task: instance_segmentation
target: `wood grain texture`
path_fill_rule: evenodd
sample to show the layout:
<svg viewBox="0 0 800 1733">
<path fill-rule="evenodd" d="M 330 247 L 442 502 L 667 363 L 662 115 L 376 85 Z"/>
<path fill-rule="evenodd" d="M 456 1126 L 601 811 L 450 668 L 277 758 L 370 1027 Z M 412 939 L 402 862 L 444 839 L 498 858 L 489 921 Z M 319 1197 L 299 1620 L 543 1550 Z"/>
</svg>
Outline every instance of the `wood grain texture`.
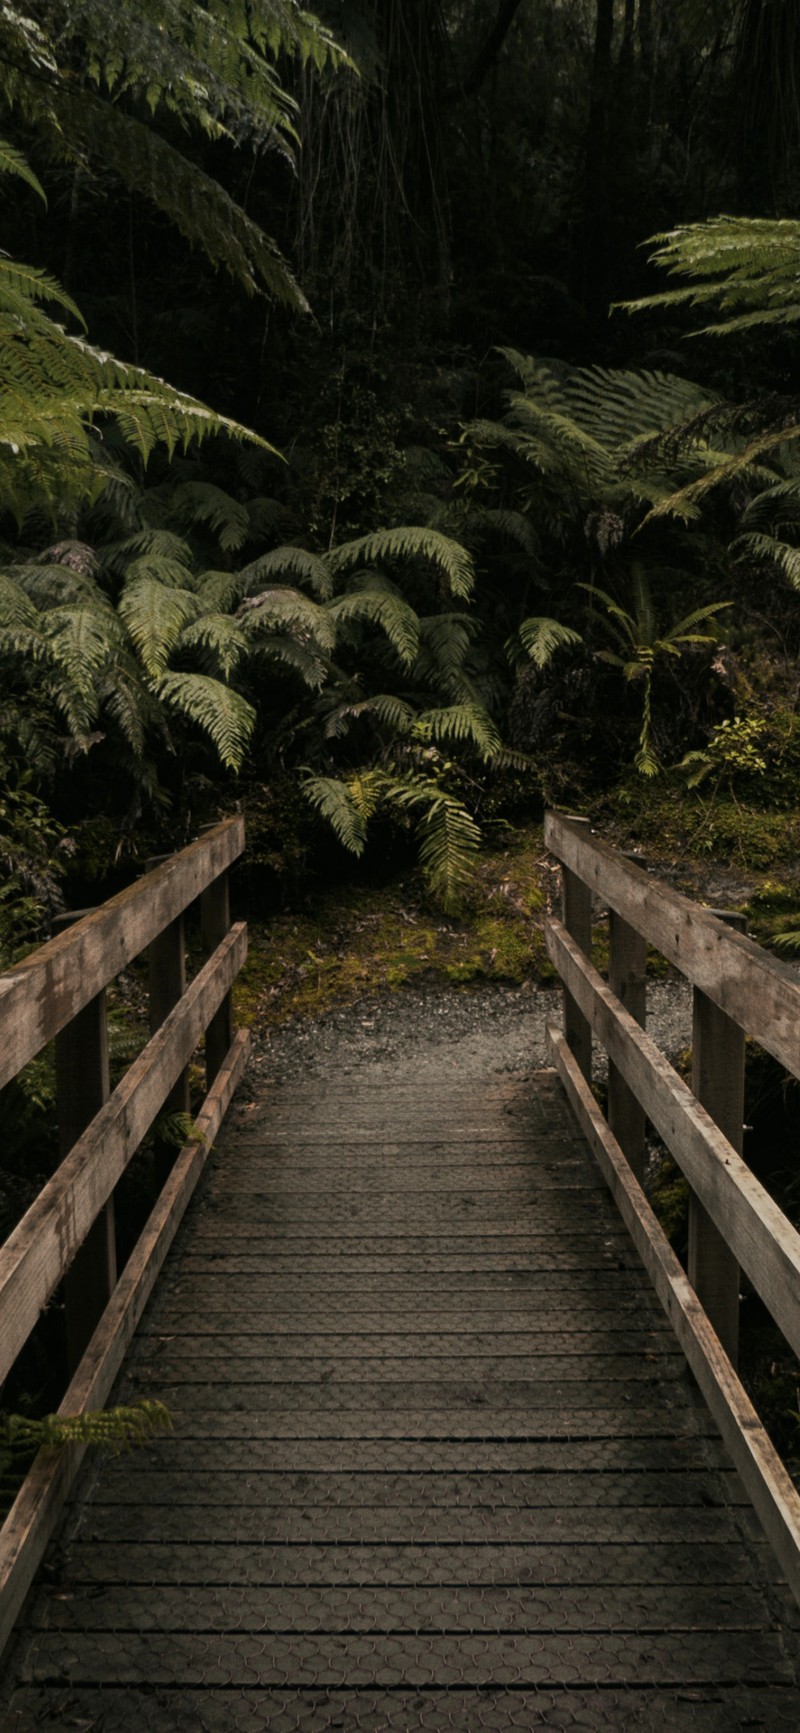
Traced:
<svg viewBox="0 0 800 1733">
<path fill-rule="evenodd" d="M 691 1285 L 575 1063 L 562 1034 L 553 1028 L 548 1031 L 551 1051 L 574 1113 L 598 1160 L 611 1191 L 731 1455 L 796 1599 L 800 1603 L 800 1496 L 766 1432 Z"/>
<path fill-rule="evenodd" d="M 545 819 L 545 841 L 554 854 L 592 889 L 602 903 L 616 910 L 641 935 L 795 1076 L 800 1068 L 797 1033 L 800 1022 L 800 985 L 794 972 L 765 951 L 746 935 L 731 931 L 720 918 L 656 880 L 597 837 L 585 835 L 581 829 L 551 812 Z"/>
<path fill-rule="evenodd" d="M 48 1182 L 0 1250 L 0 1377 L 4 1377 L 30 1334 L 41 1311 L 65 1273 L 129 1161 L 142 1140 L 246 958 L 246 927 L 239 923 L 201 971 L 125 1075 L 109 1099 Z"/>
<path fill-rule="evenodd" d="M 237 817 L 223 821 L 195 842 L 59 935 L 0 977 L 0 1089 L 95 996 L 140 953 L 240 855 L 244 847 L 244 821 Z"/>
<path fill-rule="evenodd" d="M 566 933 L 560 921 L 547 922 L 546 939 L 549 954 L 606 1050 L 636 1095 L 708 1213 L 796 1352 L 800 1353 L 800 1236 L 654 1043 L 629 1014 Z"/>
</svg>

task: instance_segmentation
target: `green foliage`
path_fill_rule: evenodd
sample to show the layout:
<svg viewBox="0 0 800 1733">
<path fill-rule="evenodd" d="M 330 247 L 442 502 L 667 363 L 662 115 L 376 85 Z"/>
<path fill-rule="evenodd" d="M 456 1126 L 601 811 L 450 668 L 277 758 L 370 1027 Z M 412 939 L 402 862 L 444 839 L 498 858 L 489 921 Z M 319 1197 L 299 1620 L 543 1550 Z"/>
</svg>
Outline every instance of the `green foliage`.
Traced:
<svg viewBox="0 0 800 1733">
<path fill-rule="evenodd" d="M 697 788 L 712 775 L 719 781 L 722 777 L 730 784 L 736 777 L 759 775 L 767 769 L 766 760 L 759 749 L 764 733 L 763 720 L 757 716 L 742 715 L 734 718 L 727 718 L 715 727 L 706 746 L 685 755 L 678 768 L 687 774 L 687 787 Z"/>
<path fill-rule="evenodd" d="M 310 801 L 332 825 L 341 843 L 358 856 L 364 851 L 367 822 L 383 809 L 413 821 L 419 849 L 420 863 L 428 885 L 447 911 L 458 907 L 473 874 L 481 832 L 462 802 L 431 776 L 377 767 L 368 769 L 345 783 L 308 774 L 304 787 Z"/>
<path fill-rule="evenodd" d="M 172 141 L 181 134 L 278 150 L 293 158 L 296 104 L 281 83 L 275 64 L 281 54 L 322 67 L 345 64 L 346 57 L 315 18 L 288 0 L 210 1 L 162 0 L 119 0 L 111 9 L 100 0 L 69 0 L 62 6 L 46 5 L 37 23 L 9 3 L 0 8 L 0 100 L 18 123 L 64 161 L 101 163 L 137 195 L 147 198 L 216 266 L 223 266 L 249 291 L 265 290 L 294 306 L 305 307 L 304 298 L 278 248 L 223 187 Z M 13 146 L 6 148 L 8 170 L 22 174 Z"/>
<path fill-rule="evenodd" d="M 17 1414 L 0 1414 L 0 1503 L 6 1507 L 12 1502 L 21 1480 L 39 1449 L 60 1448 L 74 1443 L 96 1445 L 117 1451 L 146 1443 L 151 1438 L 172 1432 L 172 1417 L 163 1403 L 152 1399 L 144 1399 L 134 1404 L 72 1415 L 49 1414 L 37 1419 Z"/>
<path fill-rule="evenodd" d="M 716 316 L 702 334 L 728 335 L 766 326 L 786 327 L 800 320 L 800 296 L 798 292 L 798 260 L 800 256 L 800 222 L 789 219 L 720 216 L 651 237 L 650 245 L 657 244 L 650 260 L 674 276 L 692 279 L 690 285 L 624 303 L 627 312 L 683 306 L 714 310 Z"/>
<path fill-rule="evenodd" d="M 643 690 L 642 723 L 634 765 L 642 774 L 651 778 L 659 773 L 660 765 L 652 744 L 652 686 L 654 670 L 659 657 L 678 658 L 683 651 L 693 646 L 713 644 L 717 637 L 716 615 L 731 604 L 720 602 L 710 603 L 696 609 L 666 630 L 660 630 L 646 574 L 635 564 L 632 570 L 634 594 L 632 611 L 628 611 L 604 591 L 592 586 L 586 586 L 593 601 L 598 598 L 605 611 L 605 626 L 618 648 L 600 653 L 620 668 L 626 681 L 641 682 Z"/>
</svg>

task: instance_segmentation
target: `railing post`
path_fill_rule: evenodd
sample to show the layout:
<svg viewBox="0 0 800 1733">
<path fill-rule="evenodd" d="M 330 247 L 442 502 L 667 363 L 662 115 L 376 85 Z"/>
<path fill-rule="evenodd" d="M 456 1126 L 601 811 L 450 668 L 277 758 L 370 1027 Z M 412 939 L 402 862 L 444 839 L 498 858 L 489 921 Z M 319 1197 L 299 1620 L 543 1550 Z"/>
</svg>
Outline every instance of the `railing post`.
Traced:
<svg viewBox="0 0 800 1733">
<path fill-rule="evenodd" d="M 562 865 L 563 901 L 563 922 L 567 931 L 585 955 L 591 958 L 592 934 L 592 891 L 571 869 Z M 590 1022 L 579 1009 L 572 996 L 565 987 L 563 992 L 564 1006 L 564 1029 L 566 1041 L 587 1081 L 591 1082 L 592 1068 L 592 1035 Z M 589 827 L 589 819 L 569 816 L 568 822 L 574 826 Z"/>
<path fill-rule="evenodd" d="M 201 939 L 205 955 L 210 956 L 225 937 L 230 929 L 230 903 L 229 874 L 226 869 L 202 894 L 200 900 Z M 205 1038 L 206 1085 L 209 1089 L 219 1072 L 231 1046 L 233 1035 L 232 995 L 228 992 L 207 1028 Z"/>
<path fill-rule="evenodd" d="M 609 985 L 616 996 L 642 1028 L 646 1026 L 646 940 L 614 910 L 609 909 Z M 613 1062 L 609 1061 L 608 1100 L 608 1120 L 611 1131 L 626 1157 L 636 1179 L 642 1184 L 644 1177 L 645 1149 L 645 1116 L 643 1108 Z"/>
<path fill-rule="evenodd" d="M 101 990 L 56 1036 L 55 1047 L 59 1151 L 62 1161 L 110 1095 L 110 1084 L 106 992 Z M 74 1373 L 113 1291 L 117 1280 L 114 1201 L 112 1197 L 101 1211 L 64 1277 L 64 1288 L 67 1356 L 70 1376 Z M 78 920 L 86 910 L 59 917 L 55 923 L 56 931 Z"/>
<path fill-rule="evenodd" d="M 148 946 L 149 1005 L 149 1022 L 151 1034 L 156 1032 L 185 991 L 186 983 L 184 915 L 180 914 Z M 189 1067 L 183 1070 L 163 1104 L 162 1114 L 188 1113 L 190 1108 Z M 178 1147 L 156 1136 L 154 1143 L 154 1170 L 157 1191 L 161 1189 L 174 1163 Z M 158 864 L 157 859 L 146 863 L 148 868 Z"/>
<path fill-rule="evenodd" d="M 744 1030 L 697 988 L 693 990 L 692 1091 L 740 1155 L 743 1145 L 745 1041 Z M 690 1193 L 689 1215 L 688 1276 L 730 1360 L 736 1365 L 738 1352 L 739 1300 L 740 1275 L 738 1262 L 695 1194 Z M 715 916 L 741 932 L 745 927 L 744 915 L 715 910 Z"/>
</svg>

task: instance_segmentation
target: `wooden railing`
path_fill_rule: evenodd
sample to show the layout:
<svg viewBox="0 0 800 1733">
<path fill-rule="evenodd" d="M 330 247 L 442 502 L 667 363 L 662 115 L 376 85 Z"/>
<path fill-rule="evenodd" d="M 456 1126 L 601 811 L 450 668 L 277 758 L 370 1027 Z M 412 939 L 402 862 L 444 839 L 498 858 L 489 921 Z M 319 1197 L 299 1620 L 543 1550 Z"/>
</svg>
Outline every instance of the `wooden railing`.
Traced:
<svg viewBox="0 0 800 1733">
<path fill-rule="evenodd" d="M 245 925 L 230 925 L 227 871 L 244 848 L 244 821 L 233 817 L 213 827 L 183 851 L 154 865 L 142 878 L 98 909 L 68 921 L 57 936 L 0 978 L 0 1089 L 50 1042 L 55 1041 L 60 1164 L 0 1251 L 0 1378 L 4 1381 L 51 1298 L 63 1282 L 70 1380 L 59 1413 L 72 1414 L 103 1406 L 245 1064 L 250 1037 L 232 1031 L 231 988 L 248 950 Z M 0 1532 L 0 1650 L 7 1639 L 83 1456 L 83 1446 L 41 1450 Z M 163 1141 L 156 1146 L 157 1195 L 151 1214 L 118 1279 L 116 1270 L 114 1188 L 161 1112 L 189 1108 L 187 1067 L 201 1040 L 205 1043 L 206 1094 L 187 1144 L 177 1152 Z M 145 950 L 148 954 L 151 1038 L 111 1092 L 105 988 Z M 184 914 L 199 899 L 203 965 L 186 986 Z"/>
<path fill-rule="evenodd" d="M 794 1594 L 800 1601 L 800 1500 L 736 1374 L 740 1269 L 744 1271 L 795 1353 L 800 1355 L 800 1236 L 741 1158 L 745 1032 L 795 1076 L 800 1075 L 800 981 L 722 916 L 667 888 L 625 856 L 594 837 L 587 822 L 550 813 L 544 839 L 563 869 L 563 920 L 547 921 L 547 950 L 564 983 L 564 1030 L 549 1029 L 550 1049 L 575 1114 L 592 1147 Z M 689 979 L 693 988 L 692 1087 L 684 1082 L 645 1032 L 645 962 L 648 943 Z M 685 1273 L 666 1240 L 642 1190 L 645 1115 L 666 1145 L 690 1186 L 688 1269 Z M 608 983 L 591 965 L 593 896 L 609 911 Z M 602 1114 L 591 1089 L 593 1035 L 606 1049 L 609 1061 L 608 1118 Z"/>
</svg>

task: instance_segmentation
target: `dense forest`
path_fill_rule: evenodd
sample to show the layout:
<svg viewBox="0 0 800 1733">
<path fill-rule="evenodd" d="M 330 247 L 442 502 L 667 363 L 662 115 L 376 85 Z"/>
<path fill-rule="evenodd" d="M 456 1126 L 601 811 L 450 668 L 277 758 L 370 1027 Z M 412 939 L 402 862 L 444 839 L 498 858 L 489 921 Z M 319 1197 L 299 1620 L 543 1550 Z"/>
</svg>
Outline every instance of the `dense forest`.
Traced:
<svg viewBox="0 0 800 1733">
<path fill-rule="evenodd" d="M 536 812 L 547 799 L 591 809 L 614 795 L 657 830 L 678 786 L 699 804 L 706 841 L 740 847 L 743 825 L 760 864 L 769 865 L 787 829 L 795 782 L 800 490 L 795 392 L 800 111 L 795 84 L 798 7 L 759 0 L 386 0 L 333 0 L 311 15 L 289 0 L 120 4 L 67 0 L 1 12 L 5 249 L 0 262 L 0 463 L 2 467 L 0 943 L 6 964 L 43 935 L 64 897 L 73 905 L 240 800 L 266 897 L 276 905 L 300 871 L 412 842 L 434 894 L 456 908 L 488 819 Z"/>
</svg>

